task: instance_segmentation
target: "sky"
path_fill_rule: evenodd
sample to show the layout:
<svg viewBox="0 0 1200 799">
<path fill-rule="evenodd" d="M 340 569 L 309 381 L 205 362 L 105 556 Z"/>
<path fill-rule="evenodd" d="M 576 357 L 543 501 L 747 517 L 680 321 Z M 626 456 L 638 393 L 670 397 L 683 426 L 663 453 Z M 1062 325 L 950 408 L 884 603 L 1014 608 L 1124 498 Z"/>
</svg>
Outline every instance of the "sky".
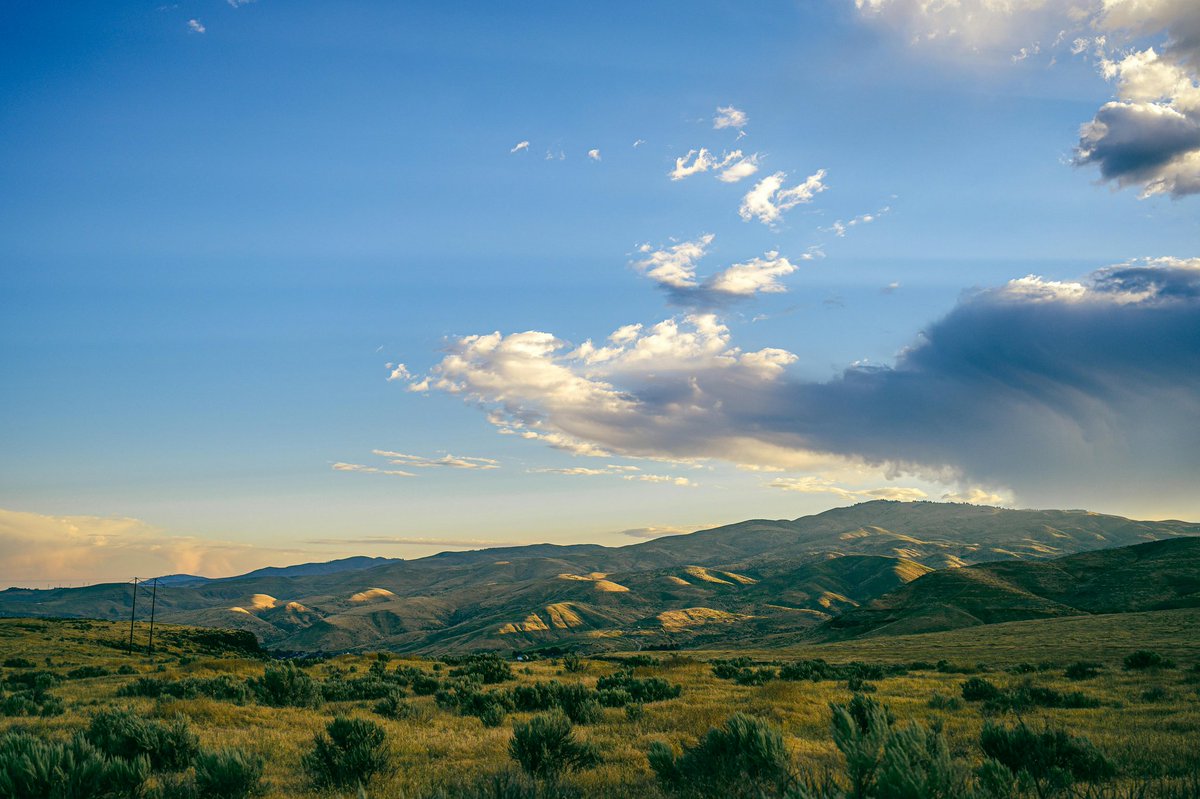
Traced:
<svg viewBox="0 0 1200 799">
<path fill-rule="evenodd" d="M 751 518 L 791 518 L 869 499 L 964 501 L 1013 507 L 1082 508 L 1136 518 L 1200 518 L 1200 7 L 1191 0 L 964 0 L 934 6 L 914 0 L 570 4 L 223 1 L 67 4 L 14 1 L 0 15 L 0 585 L 63 585 L 180 572 L 225 576 L 254 568 L 361 554 L 413 558 L 448 549 L 540 542 L 619 544 Z"/>
</svg>

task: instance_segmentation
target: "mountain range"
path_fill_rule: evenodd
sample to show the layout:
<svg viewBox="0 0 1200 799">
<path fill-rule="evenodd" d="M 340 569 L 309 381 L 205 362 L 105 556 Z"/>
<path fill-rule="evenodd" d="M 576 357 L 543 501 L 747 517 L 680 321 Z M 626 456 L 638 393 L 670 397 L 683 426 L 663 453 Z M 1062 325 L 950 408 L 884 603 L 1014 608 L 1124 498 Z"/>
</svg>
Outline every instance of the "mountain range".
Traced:
<svg viewBox="0 0 1200 799">
<path fill-rule="evenodd" d="M 541 544 L 444 553 L 420 559 L 352 558 L 328 563 L 264 569 L 220 580 L 177 574 L 159 583 L 156 618 L 162 622 L 250 630 L 268 647 L 297 651 L 376 649 L 429 653 L 485 648 L 506 650 L 563 647 L 596 651 L 793 641 L 935 630 L 1018 619 L 1197 605 L 1200 563 L 1200 524 L 1175 521 L 1145 522 L 1084 511 L 1016 510 L 952 503 L 874 501 L 791 520 L 755 520 L 618 547 Z M 132 588 L 124 583 L 48 590 L 12 589 L 0 592 L 0 615 L 129 618 Z"/>
</svg>

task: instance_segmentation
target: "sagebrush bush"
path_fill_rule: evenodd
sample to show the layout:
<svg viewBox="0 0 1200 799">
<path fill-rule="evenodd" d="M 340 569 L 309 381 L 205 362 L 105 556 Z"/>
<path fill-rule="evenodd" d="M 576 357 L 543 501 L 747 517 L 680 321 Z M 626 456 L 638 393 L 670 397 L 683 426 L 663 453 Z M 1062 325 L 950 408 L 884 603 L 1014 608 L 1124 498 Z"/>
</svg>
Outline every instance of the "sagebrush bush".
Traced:
<svg viewBox="0 0 1200 799">
<path fill-rule="evenodd" d="M 168 724 L 141 718 L 128 709 L 106 709 L 93 716 L 84 734 L 89 742 L 107 756 L 129 760 L 146 757 L 153 771 L 179 771 L 189 767 L 199 751 L 199 740 L 184 718 L 178 717 Z"/>
<path fill-rule="evenodd" d="M 1123 658 L 1123 668 L 1127 670 L 1170 669 L 1175 667 L 1174 662 L 1153 651 L 1145 650 L 1137 650 Z"/>
<path fill-rule="evenodd" d="M 961 684 L 961 696 L 966 701 L 987 701 L 999 699 L 1003 692 L 995 685 L 986 679 L 978 677 L 973 677 Z"/>
<path fill-rule="evenodd" d="M 790 761 L 780 728 L 764 720 L 738 713 L 730 717 L 722 727 L 711 729 L 695 747 L 686 748 L 678 757 L 666 743 L 656 742 L 648 752 L 649 763 L 663 788 L 674 795 L 717 798 L 730 797 L 754 797 L 776 794 L 787 784 L 790 773 Z"/>
<path fill-rule="evenodd" d="M 1011 728 L 986 723 L 980 735 L 980 745 L 985 755 L 1001 764 L 1016 776 L 1025 778 L 1034 782 L 1039 798 L 1063 792 L 1076 780 L 1100 781 L 1113 777 L 1116 768 L 1085 738 L 1072 736 L 1064 731 L 1047 727 L 1040 731 L 1033 731 L 1023 723 Z"/>
<path fill-rule="evenodd" d="M 1079 681 L 1093 678 L 1099 675 L 1102 671 L 1100 664 L 1087 661 L 1078 661 L 1069 665 L 1064 672 L 1064 676 L 1068 679 Z"/>
<path fill-rule="evenodd" d="M 679 697 L 682 691 L 682 685 L 672 684 L 661 678 L 653 677 L 642 679 L 633 677 L 632 671 L 618 671 L 613 674 L 602 677 L 597 681 L 597 689 L 601 691 L 608 690 L 622 690 L 628 693 L 635 702 L 642 703 L 667 700 Z"/>
<path fill-rule="evenodd" d="M 202 752 L 196 757 L 194 782 L 198 795 L 206 799 L 246 799 L 264 793 L 266 788 L 262 781 L 264 766 L 263 757 L 238 749 L 228 748 L 210 752 Z"/>
<path fill-rule="evenodd" d="M 27 733 L 8 733 L 0 737 L 0 799 L 111 799 L 134 796 L 149 776 L 151 766 L 145 755 L 128 760 L 106 756 L 79 734 L 66 744 L 42 740 Z"/>
<path fill-rule="evenodd" d="M 322 702 L 322 695 L 318 684 L 306 673 L 302 671 L 293 664 L 288 663 L 280 666 L 268 666 L 261 678 L 250 678 L 248 684 L 257 701 L 262 704 L 274 707 L 293 707 L 308 708 L 319 707 Z"/>
<path fill-rule="evenodd" d="M 509 754 L 527 774 L 535 778 L 554 780 L 564 772 L 594 767 L 600 762 L 599 754 L 594 745 L 576 738 L 570 720 L 560 712 L 534 716 L 528 723 L 516 723 L 509 747 Z"/>
<path fill-rule="evenodd" d="M 386 733 L 381 726 L 371 720 L 338 716 L 328 724 L 325 731 L 314 738 L 312 750 L 302 757 L 302 765 L 314 783 L 319 787 L 348 788 L 360 784 L 365 785 L 377 774 L 387 771 L 390 767 L 390 755 L 386 747 Z"/>
</svg>

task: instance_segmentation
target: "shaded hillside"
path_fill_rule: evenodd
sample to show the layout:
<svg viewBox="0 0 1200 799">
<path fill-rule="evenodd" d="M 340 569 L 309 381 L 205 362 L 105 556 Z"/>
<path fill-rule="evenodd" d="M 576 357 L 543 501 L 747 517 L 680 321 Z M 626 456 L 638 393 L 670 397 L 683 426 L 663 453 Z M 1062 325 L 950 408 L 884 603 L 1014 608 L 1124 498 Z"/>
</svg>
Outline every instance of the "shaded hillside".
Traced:
<svg viewBox="0 0 1200 799">
<path fill-rule="evenodd" d="M 1011 561 L 933 572 L 824 623 L 815 636 L 826 639 L 933 632 L 994 623 L 1093 614 L 1106 614 L 1200 607 L 1200 538 L 1184 538 L 1077 554 L 1049 561 Z"/>
<path fill-rule="evenodd" d="M 621 547 L 546 544 L 446 553 L 411 561 L 358 559 L 259 571 L 238 577 L 159 586 L 158 611 L 161 621 L 252 631 L 267 646 L 298 650 L 392 649 L 397 651 L 434 652 L 474 648 L 521 649 L 554 645 L 600 650 L 694 645 L 801 635 L 817 625 L 909 583 L 933 568 L 1005 558 L 1014 564 L 1088 549 L 1200 534 L 1200 525 L 1177 522 L 1140 522 L 1081 511 L 1017 511 L 957 504 L 879 502 L 865 503 L 791 521 L 758 520 Z M 106 585 L 77 589 L 0 591 L 0 615 L 128 618 L 132 593 L 129 585 Z M 1039 595 L 1009 599 L 1008 612 L 1018 619 L 1073 612 Z M 968 611 L 947 607 L 933 613 L 967 613 L 961 620 L 930 619 L 931 629 L 980 622 Z M 964 590 L 994 598 L 987 585 L 968 585 Z M 962 580 L 984 580 L 972 573 Z"/>
</svg>

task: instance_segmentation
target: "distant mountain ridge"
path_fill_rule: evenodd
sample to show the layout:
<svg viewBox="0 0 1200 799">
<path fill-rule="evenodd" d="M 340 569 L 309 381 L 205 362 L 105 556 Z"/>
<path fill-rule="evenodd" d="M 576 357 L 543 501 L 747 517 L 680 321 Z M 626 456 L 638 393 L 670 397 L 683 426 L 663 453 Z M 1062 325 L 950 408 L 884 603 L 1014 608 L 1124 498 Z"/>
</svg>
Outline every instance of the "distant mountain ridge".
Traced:
<svg viewBox="0 0 1200 799">
<path fill-rule="evenodd" d="M 415 560 L 352 558 L 327 563 L 263 569 L 236 577 L 170 584 L 158 593 L 159 618 L 166 622 L 250 630 L 269 646 L 303 651 L 369 649 L 432 652 L 486 648 L 509 650 L 553 646 L 593 649 L 633 649 L 796 638 L 878 599 L 932 578 L 931 571 L 990 561 L 1033 562 L 1095 549 L 1200 535 L 1200 524 L 1174 521 L 1144 522 L 1082 511 L 1014 510 L 959 504 L 874 501 L 791 520 L 755 520 L 618 547 L 542 544 L 440 554 Z M 129 618 L 130 590 L 126 584 L 39 591 L 15 588 L 0 593 L 0 615 Z"/>
</svg>

